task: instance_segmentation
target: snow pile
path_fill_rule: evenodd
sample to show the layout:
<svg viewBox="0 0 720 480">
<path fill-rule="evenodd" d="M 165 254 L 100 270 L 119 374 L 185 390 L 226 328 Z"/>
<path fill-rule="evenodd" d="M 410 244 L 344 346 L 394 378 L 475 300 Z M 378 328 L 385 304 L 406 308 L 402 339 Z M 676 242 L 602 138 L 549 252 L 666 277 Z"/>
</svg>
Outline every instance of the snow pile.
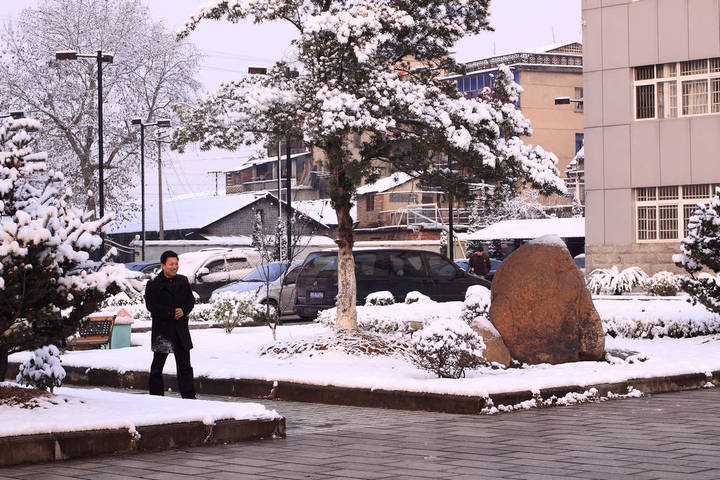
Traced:
<svg viewBox="0 0 720 480">
<path fill-rule="evenodd" d="M 59 387 L 67 374 L 61 364 L 60 353 L 55 345 L 49 345 L 35 350 L 32 357 L 22 363 L 19 367 L 19 372 L 16 378 L 16 382 L 43 390 L 53 391 L 55 387 Z"/>
<path fill-rule="evenodd" d="M 260 404 L 198 400 L 189 401 L 184 399 L 139 394 L 110 392 L 97 389 L 85 389 L 61 387 L 51 397 L 40 397 L 33 400 L 33 408 L 24 408 L 20 405 L 8 406 L 0 406 L 0 437 L 22 435 L 105 429 L 127 429 L 137 435 L 136 427 L 150 425 L 169 424 L 200 421 L 210 426 L 223 419 L 247 420 L 269 420 L 281 417 L 275 410 L 269 410 Z"/>
<path fill-rule="evenodd" d="M 489 312 L 491 301 L 491 294 L 490 290 L 483 286 L 479 285 L 469 286 L 466 292 L 465 299 L 463 303 L 461 318 L 469 325 L 476 321 L 489 321 Z"/>
<path fill-rule="evenodd" d="M 596 269 L 591 272 L 587 282 L 587 286 L 593 294 L 599 294 L 618 295 L 625 293 L 632 292 L 635 287 L 644 285 L 649 280 L 647 275 L 640 267 L 633 266 L 620 271 L 616 265 L 606 269 Z"/>
<path fill-rule="evenodd" d="M 414 364 L 420 368 L 433 372 L 440 378 L 460 378 L 465 376 L 465 370 L 476 368 L 486 363 L 483 354 L 486 346 L 483 340 L 468 324 L 459 320 L 440 320 L 426 325 L 414 335 L 411 344 L 414 355 L 412 359 Z"/>
<path fill-rule="evenodd" d="M 564 241 L 558 236 L 554 234 L 547 234 L 549 235 L 544 235 L 534 239 L 528 243 L 535 244 L 545 245 L 552 246 L 557 246 L 567 250 L 567 247 Z"/>
<path fill-rule="evenodd" d="M 420 303 L 425 303 L 434 302 L 429 296 L 425 295 L 420 292 L 416 291 L 411 291 L 406 295 L 405 300 L 405 304 Z"/>
<path fill-rule="evenodd" d="M 380 291 L 371 293 L 366 297 L 365 306 L 373 306 L 371 305 L 379 306 L 383 306 L 390 305 L 394 304 L 394 297 L 392 293 L 388 291 Z"/>
<path fill-rule="evenodd" d="M 627 394 L 616 394 L 608 391 L 607 396 L 601 396 L 598 390 L 594 387 L 581 393 L 579 392 L 569 392 L 560 398 L 554 395 L 544 400 L 537 389 L 533 393 L 533 399 L 528 400 L 512 405 L 501 405 L 494 406 L 492 399 L 488 397 L 487 402 L 487 406 L 481 410 L 481 414 L 491 415 L 503 412 L 510 412 L 520 410 L 525 410 L 535 408 L 543 408 L 553 406 L 568 406 L 591 402 L 600 402 L 612 399 L 637 398 L 642 397 L 644 394 L 640 391 L 629 385 Z"/>
<path fill-rule="evenodd" d="M 687 295 L 677 297 L 667 297 L 660 299 L 656 297 L 614 297 L 599 297 L 594 299 L 594 304 L 601 318 L 604 331 L 612 337 L 641 338 L 651 338 L 664 337 L 681 338 L 720 333 L 720 315 L 709 311 L 701 305 L 693 305 L 687 301 Z"/>
</svg>

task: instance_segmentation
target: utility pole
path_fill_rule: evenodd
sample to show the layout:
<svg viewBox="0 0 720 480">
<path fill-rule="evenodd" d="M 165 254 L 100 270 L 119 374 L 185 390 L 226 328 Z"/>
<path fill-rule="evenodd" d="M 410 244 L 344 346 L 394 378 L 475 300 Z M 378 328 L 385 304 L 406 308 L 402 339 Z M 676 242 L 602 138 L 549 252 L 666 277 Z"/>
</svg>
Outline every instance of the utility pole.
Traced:
<svg viewBox="0 0 720 480">
<path fill-rule="evenodd" d="M 282 143 L 279 139 L 278 143 L 277 166 L 277 192 L 278 208 L 277 217 L 279 223 L 282 218 L 281 194 L 282 184 L 281 159 L 281 149 Z M 283 254 L 281 246 L 281 242 L 278 234 L 277 240 L 278 250 L 278 256 L 281 263 L 283 259 Z"/>
<path fill-rule="evenodd" d="M 170 143 L 170 142 L 160 137 L 159 132 L 157 138 L 150 141 L 157 142 L 158 150 L 158 193 L 159 197 L 158 202 L 158 228 L 159 226 L 158 236 L 159 240 L 164 240 L 164 227 L 163 204 L 162 174 L 162 159 L 161 155 L 162 147 L 162 143 Z"/>
<path fill-rule="evenodd" d="M 218 196 L 218 175 L 221 174 L 225 173 L 224 171 L 220 170 L 216 170 L 214 171 L 209 171 L 206 173 L 210 174 L 214 174 L 215 176 L 215 196 Z"/>
<path fill-rule="evenodd" d="M 452 190 L 453 186 L 451 184 L 448 189 L 448 210 L 449 220 L 448 227 L 449 225 L 448 238 L 448 256 L 450 260 L 454 262 L 454 250 L 453 227 L 453 199 Z M 448 171 L 449 169 L 452 176 L 451 158 L 448 154 Z"/>
<path fill-rule="evenodd" d="M 286 227 L 287 233 L 287 255 L 288 261 L 292 258 L 291 251 L 292 240 L 291 221 L 292 216 L 291 205 L 291 180 L 292 172 L 291 153 L 290 142 L 289 138 L 286 142 L 286 161 L 287 165 L 286 172 L 287 172 L 286 179 L 287 184 L 286 186 L 287 204 L 286 213 L 287 223 Z"/>
</svg>

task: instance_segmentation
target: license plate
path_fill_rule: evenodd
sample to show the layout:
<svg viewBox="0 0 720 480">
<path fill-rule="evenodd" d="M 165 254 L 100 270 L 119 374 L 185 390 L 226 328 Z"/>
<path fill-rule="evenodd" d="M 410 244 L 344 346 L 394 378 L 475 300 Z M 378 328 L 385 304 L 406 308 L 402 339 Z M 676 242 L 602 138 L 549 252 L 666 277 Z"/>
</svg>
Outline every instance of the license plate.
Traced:
<svg viewBox="0 0 720 480">
<path fill-rule="evenodd" d="M 312 299 L 323 299 L 324 297 L 324 292 L 320 291 L 311 291 L 309 292 L 311 300 Z"/>
</svg>

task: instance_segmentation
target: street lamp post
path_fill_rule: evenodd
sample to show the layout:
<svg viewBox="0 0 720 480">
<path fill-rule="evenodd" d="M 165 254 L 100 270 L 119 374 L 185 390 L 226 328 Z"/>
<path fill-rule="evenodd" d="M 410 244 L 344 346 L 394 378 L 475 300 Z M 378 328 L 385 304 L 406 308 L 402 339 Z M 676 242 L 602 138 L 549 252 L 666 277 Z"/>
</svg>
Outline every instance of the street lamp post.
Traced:
<svg viewBox="0 0 720 480">
<path fill-rule="evenodd" d="M 98 187 L 99 205 L 99 218 L 104 217 L 104 171 L 103 132 L 103 114 L 102 79 L 103 63 L 113 63 L 114 57 L 110 54 L 104 54 L 101 50 L 97 50 L 96 54 L 85 54 L 74 51 L 60 51 L 56 52 L 56 60 L 60 61 L 69 60 L 76 60 L 80 58 L 95 58 L 97 62 L 98 107 L 98 177 L 99 183 Z"/>
<path fill-rule="evenodd" d="M 144 133 L 145 127 L 156 126 L 159 128 L 165 128 L 170 127 L 170 119 L 161 119 L 154 122 L 143 122 L 141 118 L 135 118 L 131 120 L 131 125 L 140 125 L 141 141 L 140 139 L 141 155 L 141 226 L 141 260 L 145 262 L 145 244 L 146 240 L 145 217 L 145 190 L 144 167 L 145 162 L 144 159 Z"/>
</svg>

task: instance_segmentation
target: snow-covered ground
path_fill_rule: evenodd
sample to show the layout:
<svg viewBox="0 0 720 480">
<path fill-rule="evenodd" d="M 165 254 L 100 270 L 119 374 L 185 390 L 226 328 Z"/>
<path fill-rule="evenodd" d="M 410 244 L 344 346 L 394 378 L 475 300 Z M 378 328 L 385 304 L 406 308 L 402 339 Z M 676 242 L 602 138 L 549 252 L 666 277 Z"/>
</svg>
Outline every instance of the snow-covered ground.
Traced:
<svg viewBox="0 0 720 480">
<path fill-rule="evenodd" d="M 601 383 L 621 382 L 631 379 L 691 373 L 704 373 L 720 369 L 720 335 L 680 339 L 662 338 L 651 340 L 606 337 L 606 348 L 611 351 L 617 349 L 638 352 L 627 361 L 614 357 L 612 362 L 581 362 L 556 365 L 545 364 L 506 369 L 483 368 L 469 371 L 464 379 L 440 379 L 428 372 L 418 369 L 402 357 L 386 357 L 348 354 L 340 350 L 310 351 L 293 355 L 260 355 L 261 350 L 273 345 L 271 333 L 266 327 L 236 328 L 231 335 L 219 329 L 197 330 L 192 332 L 195 347 L 191 353 L 195 375 L 213 378 L 231 378 L 287 381 L 323 385 L 471 395 L 484 395 L 522 390 L 571 385 L 588 386 Z M 141 346 L 121 349 L 68 352 L 62 356 L 63 365 L 117 370 L 121 372 L 133 370 L 148 371 L 151 360 L 150 333 L 133 334 L 133 342 Z M 278 327 L 278 345 L 321 342 L 333 335 L 331 328 L 318 324 Z M 30 354 L 22 352 L 11 356 L 11 361 L 24 361 Z M 169 359 L 165 372 L 174 373 L 174 362 Z"/>
<path fill-rule="evenodd" d="M 281 417 L 276 411 L 267 409 L 262 405 L 254 403 L 223 402 L 198 400 L 187 400 L 176 398 L 102 391 L 98 389 L 85 389 L 61 387 L 56 389 L 54 395 L 42 396 L 30 401 L 30 405 L 0 405 L 0 437 L 58 432 L 126 428 L 133 433 L 138 426 L 200 421 L 207 425 L 213 425 L 216 421 L 224 419 L 251 420 L 268 420 Z M 9 383 L 1 383 L 6 386 L 16 385 Z"/>
</svg>

